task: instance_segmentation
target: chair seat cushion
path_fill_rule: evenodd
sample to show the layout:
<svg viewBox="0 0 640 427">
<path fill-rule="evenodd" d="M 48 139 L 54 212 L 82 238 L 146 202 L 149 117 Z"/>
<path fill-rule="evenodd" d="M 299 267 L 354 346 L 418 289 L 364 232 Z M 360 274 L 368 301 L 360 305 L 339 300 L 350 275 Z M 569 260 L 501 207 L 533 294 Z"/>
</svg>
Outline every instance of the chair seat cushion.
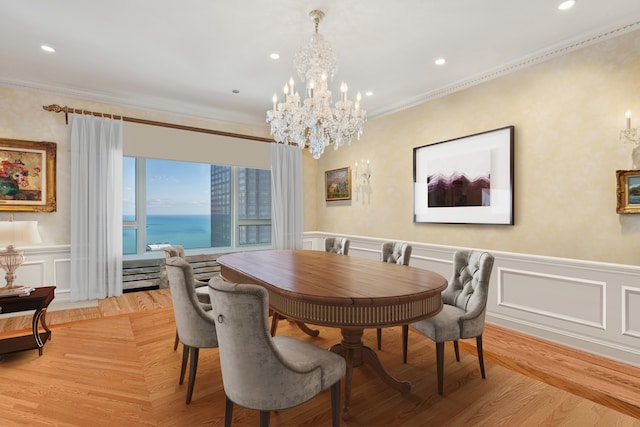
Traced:
<svg viewBox="0 0 640 427">
<path fill-rule="evenodd" d="M 309 343 L 285 336 L 277 336 L 273 338 L 273 342 L 281 353 L 286 356 L 287 362 L 292 368 L 307 371 L 317 366 L 321 369 L 321 389 L 323 390 L 330 387 L 344 376 L 346 371 L 346 364 L 343 357 L 332 352 L 321 348 Z"/>
<path fill-rule="evenodd" d="M 459 320 L 466 313 L 461 309 L 451 305 L 444 304 L 441 312 L 430 318 L 410 324 L 410 326 L 431 339 L 436 342 L 452 341 L 461 339 L 461 334 Z"/>
</svg>

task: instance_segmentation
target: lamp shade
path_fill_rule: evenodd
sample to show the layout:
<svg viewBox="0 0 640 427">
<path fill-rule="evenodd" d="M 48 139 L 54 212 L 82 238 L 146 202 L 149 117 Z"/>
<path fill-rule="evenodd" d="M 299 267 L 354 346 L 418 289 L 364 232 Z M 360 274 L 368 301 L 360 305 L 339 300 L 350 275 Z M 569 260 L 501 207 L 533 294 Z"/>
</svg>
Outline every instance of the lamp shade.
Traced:
<svg viewBox="0 0 640 427">
<path fill-rule="evenodd" d="M 42 240 L 38 230 L 38 221 L 0 221 L 0 244 L 7 245 L 22 245 L 37 244 L 42 242 Z"/>
</svg>

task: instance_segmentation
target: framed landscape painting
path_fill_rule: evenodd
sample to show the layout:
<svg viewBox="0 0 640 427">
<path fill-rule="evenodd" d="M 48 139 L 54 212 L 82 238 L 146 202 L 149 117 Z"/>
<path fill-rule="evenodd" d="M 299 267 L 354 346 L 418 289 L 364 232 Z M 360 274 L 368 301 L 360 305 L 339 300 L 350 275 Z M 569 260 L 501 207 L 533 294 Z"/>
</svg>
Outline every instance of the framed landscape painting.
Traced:
<svg viewBox="0 0 640 427">
<path fill-rule="evenodd" d="M 514 185 L 514 126 L 510 126 L 468 136 L 414 148 L 414 222 L 437 223 L 491 224 L 514 225 L 513 209 L 514 205 L 513 191 Z"/>
<path fill-rule="evenodd" d="M 15 211 L 52 212 L 56 211 L 56 144 L 52 142 L 41 142 L 7 139 L 0 138 L 0 211 Z"/>
<path fill-rule="evenodd" d="M 634 169 L 632 170 L 616 170 L 617 186 L 617 201 L 616 212 L 620 214 L 635 213 L 640 213 L 640 169 Z"/>
<path fill-rule="evenodd" d="M 338 169 L 325 171 L 325 201 L 351 200 L 351 171 L 350 166 Z"/>
</svg>

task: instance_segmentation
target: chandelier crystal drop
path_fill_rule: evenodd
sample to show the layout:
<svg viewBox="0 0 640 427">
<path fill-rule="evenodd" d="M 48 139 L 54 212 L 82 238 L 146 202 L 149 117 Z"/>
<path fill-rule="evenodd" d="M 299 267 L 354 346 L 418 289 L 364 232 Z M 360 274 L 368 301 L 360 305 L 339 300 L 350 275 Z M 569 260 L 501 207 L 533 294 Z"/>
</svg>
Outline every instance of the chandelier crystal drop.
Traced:
<svg viewBox="0 0 640 427">
<path fill-rule="evenodd" d="M 319 23 L 324 15 L 323 11 L 313 10 L 309 15 L 315 20 L 315 32 L 307 45 L 301 47 L 295 55 L 294 64 L 299 77 L 306 85 L 303 101 L 294 87 L 295 83 L 292 77 L 283 87 L 284 99 L 280 103 L 276 94 L 272 97 L 273 109 L 267 111 L 267 121 L 271 126 L 271 134 L 278 143 L 297 145 L 302 149 L 308 144 L 309 150 L 315 159 L 319 159 L 327 146 L 333 145 L 336 150 L 346 142 L 350 144 L 354 136 L 361 139 L 367 112 L 360 107 L 361 96 L 358 91 L 355 102 L 347 99 L 348 85 L 343 81 L 340 87 L 340 99 L 332 106 L 332 94 L 328 87 L 328 82 L 332 80 L 338 65 L 337 58 L 330 45 L 318 31 Z"/>
</svg>

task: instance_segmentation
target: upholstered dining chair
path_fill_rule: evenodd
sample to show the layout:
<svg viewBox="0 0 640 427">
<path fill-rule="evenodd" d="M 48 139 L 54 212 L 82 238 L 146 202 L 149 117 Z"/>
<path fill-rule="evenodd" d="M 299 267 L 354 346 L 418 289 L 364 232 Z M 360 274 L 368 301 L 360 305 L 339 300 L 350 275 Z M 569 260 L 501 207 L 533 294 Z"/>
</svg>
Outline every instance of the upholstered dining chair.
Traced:
<svg viewBox="0 0 640 427">
<path fill-rule="evenodd" d="M 344 255 L 348 255 L 348 253 L 350 242 L 348 238 L 327 237 L 324 241 L 325 245 L 325 252 L 330 252 Z"/>
<path fill-rule="evenodd" d="M 193 285 L 194 279 L 191 265 L 180 257 L 172 257 L 166 260 L 167 273 L 172 299 L 175 318 L 178 333 L 183 346 L 183 356 L 179 384 L 183 383 L 187 362 L 190 357 L 190 365 L 186 401 L 188 405 L 191 401 L 197 368 L 199 352 L 199 348 L 218 348 L 218 341 L 215 323 L 211 310 L 205 311 L 198 299 Z"/>
<path fill-rule="evenodd" d="M 260 411 L 260 426 L 265 427 L 269 425 L 270 413 L 299 405 L 311 399 L 327 388 L 331 388 L 332 423 L 334 427 L 340 425 L 340 381 L 346 373 L 346 364 L 344 358 L 332 352 L 293 338 L 284 336 L 271 337 L 268 325 L 268 292 L 259 285 L 230 283 L 219 277 L 214 277 L 208 282 L 212 303 L 212 313 L 215 318 L 219 344 L 220 363 L 226 399 L 225 427 L 231 427 L 233 404 Z"/>
<path fill-rule="evenodd" d="M 194 278 L 193 286 L 196 288 L 196 294 L 199 301 L 205 311 L 211 310 L 210 298 L 207 286 L 208 282 L 201 281 Z M 181 259 L 185 259 L 185 254 L 184 247 L 180 245 L 172 245 L 164 248 L 165 260 L 174 257 L 180 257 Z M 174 341 L 174 352 L 177 348 L 179 343 L 179 336 L 177 328 Z"/>
<path fill-rule="evenodd" d="M 381 261 L 391 263 L 405 265 L 409 265 L 412 250 L 412 246 L 405 242 L 388 241 L 381 244 Z M 382 329 L 377 327 L 377 344 L 378 350 L 381 350 L 382 342 Z"/>
<path fill-rule="evenodd" d="M 436 342 L 436 352 L 438 383 L 438 394 L 443 395 L 444 342 L 453 341 L 456 360 L 460 361 L 459 354 L 458 340 L 475 337 L 480 368 L 482 378 L 485 378 L 482 343 L 482 335 L 484 327 L 490 277 L 494 262 L 494 257 L 486 251 L 461 250 L 454 253 L 453 262 L 453 273 L 446 289 L 442 292 L 443 308 L 436 316 L 410 324 L 412 328 Z M 407 363 L 408 326 L 403 326 L 403 362 Z"/>
</svg>

